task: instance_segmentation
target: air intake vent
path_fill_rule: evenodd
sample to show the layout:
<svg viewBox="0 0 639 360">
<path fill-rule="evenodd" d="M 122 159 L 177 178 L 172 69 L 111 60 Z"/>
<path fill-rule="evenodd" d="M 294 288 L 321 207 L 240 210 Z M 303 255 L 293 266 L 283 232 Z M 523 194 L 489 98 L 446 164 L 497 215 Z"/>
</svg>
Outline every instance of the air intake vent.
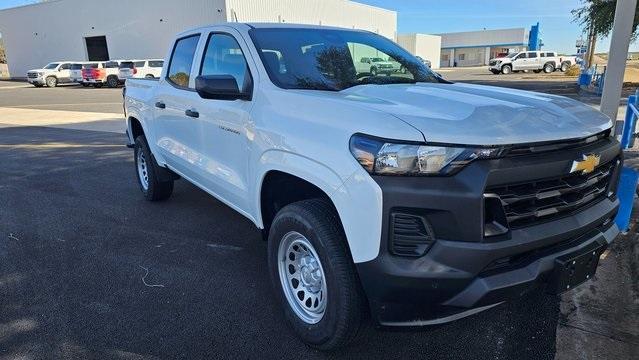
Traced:
<svg viewBox="0 0 639 360">
<path fill-rule="evenodd" d="M 390 246 L 392 254 L 403 256 L 419 257 L 425 254 L 433 243 L 435 238 L 433 230 L 427 220 L 420 216 L 411 214 L 399 213 L 391 213 L 390 236 Z"/>
</svg>

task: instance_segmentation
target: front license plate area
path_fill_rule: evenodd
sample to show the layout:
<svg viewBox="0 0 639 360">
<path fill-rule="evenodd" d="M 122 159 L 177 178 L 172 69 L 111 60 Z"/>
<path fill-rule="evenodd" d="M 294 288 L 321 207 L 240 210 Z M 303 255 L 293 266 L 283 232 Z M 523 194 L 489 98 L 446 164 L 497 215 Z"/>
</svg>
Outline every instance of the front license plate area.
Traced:
<svg viewBox="0 0 639 360">
<path fill-rule="evenodd" d="M 567 254 L 556 259 L 554 269 L 548 285 L 548 292 L 558 294 L 572 289 L 593 277 L 597 269 L 599 258 L 606 247 L 599 244 L 593 244 L 594 246 L 589 247 L 585 250 L 575 253 Z"/>
</svg>

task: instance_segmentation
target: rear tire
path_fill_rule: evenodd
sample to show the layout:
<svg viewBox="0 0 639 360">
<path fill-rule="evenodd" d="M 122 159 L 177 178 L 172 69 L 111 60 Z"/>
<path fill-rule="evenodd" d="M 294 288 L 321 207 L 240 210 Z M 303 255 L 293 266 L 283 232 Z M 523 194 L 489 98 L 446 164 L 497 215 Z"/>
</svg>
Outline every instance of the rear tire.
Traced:
<svg viewBox="0 0 639 360">
<path fill-rule="evenodd" d="M 170 197 L 174 187 L 174 183 L 173 179 L 166 180 L 160 179 L 159 174 L 161 170 L 155 160 L 149 148 L 146 140 L 144 136 L 138 136 L 135 141 L 134 151 L 135 167 L 139 186 L 145 198 L 149 201 L 157 201 L 164 200 Z"/>
<path fill-rule="evenodd" d="M 107 78 L 106 83 L 109 88 L 114 88 L 118 86 L 119 82 L 118 78 L 117 77 L 112 75 Z"/>
<path fill-rule="evenodd" d="M 155 78 L 154 75 L 150 74 L 148 74 L 144 77 L 148 79 L 153 79 Z"/>
<path fill-rule="evenodd" d="M 47 86 L 47 87 L 54 88 L 57 86 L 58 82 L 57 78 L 53 76 L 48 76 L 45 81 Z"/>
<path fill-rule="evenodd" d="M 296 334 L 309 346 L 322 350 L 331 350 L 344 346 L 353 340 L 358 333 L 363 315 L 362 309 L 365 303 L 359 280 L 349 252 L 346 239 L 335 211 L 327 200 L 319 199 L 310 199 L 288 205 L 278 212 L 270 228 L 268 243 L 268 259 L 270 274 L 276 294 L 284 309 L 284 315 Z"/>
<path fill-rule="evenodd" d="M 512 66 L 510 65 L 504 65 L 502 68 L 501 73 L 505 75 L 511 74 L 512 72 Z"/>
</svg>

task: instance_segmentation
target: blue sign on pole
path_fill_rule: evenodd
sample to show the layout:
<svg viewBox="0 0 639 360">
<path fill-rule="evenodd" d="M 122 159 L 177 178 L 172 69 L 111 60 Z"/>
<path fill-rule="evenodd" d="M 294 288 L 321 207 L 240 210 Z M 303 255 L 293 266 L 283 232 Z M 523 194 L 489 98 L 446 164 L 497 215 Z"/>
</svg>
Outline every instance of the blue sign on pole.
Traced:
<svg viewBox="0 0 639 360">
<path fill-rule="evenodd" d="M 540 25 L 538 21 L 537 24 L 532 26 L 531 27 L 529 34 L 529 39 L 528 50 L 532 51 L 536 51 L 540 50 L 543 45 L 542 38 L 541 40 L 540 33 Z"/>
</svg>

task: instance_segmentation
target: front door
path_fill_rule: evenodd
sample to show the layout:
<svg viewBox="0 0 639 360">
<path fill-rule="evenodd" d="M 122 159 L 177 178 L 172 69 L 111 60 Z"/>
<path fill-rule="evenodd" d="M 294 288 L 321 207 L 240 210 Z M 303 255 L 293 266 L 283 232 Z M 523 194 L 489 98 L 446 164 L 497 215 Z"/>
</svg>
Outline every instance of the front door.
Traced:
<svg viewBox="0 0 639 360">
<path fill-rule="evenodd" d="M 58 71 L 57 79 L 58 77 L 58 82 L 63 83 L 65 83 L 70 82 L 71 74 L 71 63 L 63 63 L 59 66 Z"/>
<path fill-rule="evenodd" d="M 513 66 L 513 70 L 517 71 L 521 70 L 525 70 L 527 65 L 527 54 L 524 52 L 519 54 L 514 58 L 512 62 Z"/>
<path fill-rule="evenodd" d="M 248 174 L 249 138 L 253 133 L 250 128 L 250 112 L 253 102 L 245 100 L 209 100 L 201 99 L 198 104 L 202 134 L 198 150 L 202 154 L 204 162 L 199 169 L 205 186 L 233 206 L 245 211 L 249 209 Z M 239 44 L 235 36 L 229 33 L 211 32 L 207 41 L 206 46 L 203 51 L 203 60 L 198 75 L 232 75 L 235 79 L 240 90 L 249 91 L 253 85 L 251 73 L 244 54 L 246 53 Z"/>
</svg>

